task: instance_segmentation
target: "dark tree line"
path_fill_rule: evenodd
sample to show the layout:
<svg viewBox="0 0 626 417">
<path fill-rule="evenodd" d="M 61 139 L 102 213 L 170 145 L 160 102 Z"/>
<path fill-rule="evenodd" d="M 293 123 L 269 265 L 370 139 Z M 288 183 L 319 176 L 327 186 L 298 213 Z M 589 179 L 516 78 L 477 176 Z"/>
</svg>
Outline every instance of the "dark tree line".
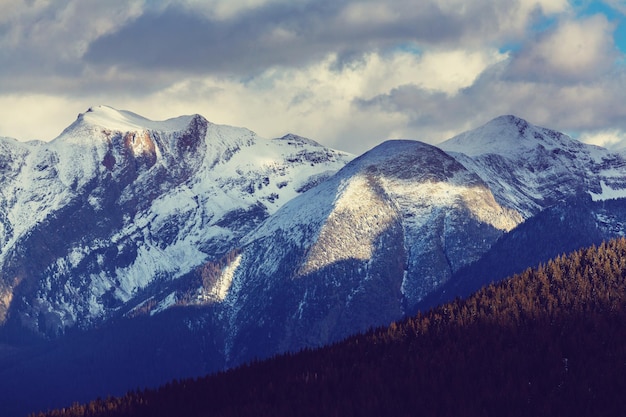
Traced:
<svg viewBox="0 0 626 417">
<path fill-rule="evenodd" d="M 125 397 L 102 399 L 32 416 L 294 416 L 393 416 L 434 415 L 438 416 L 623 415 L 626 411 L 626 239 L 619 239 L 557 258 L 545 264 L 483 289 L 464 300 L 460 299 L 415 316 L 323 348 L 284 355 L 195 380 L 174 381 L 158 389 L 130 392 Z"/>
</svg>

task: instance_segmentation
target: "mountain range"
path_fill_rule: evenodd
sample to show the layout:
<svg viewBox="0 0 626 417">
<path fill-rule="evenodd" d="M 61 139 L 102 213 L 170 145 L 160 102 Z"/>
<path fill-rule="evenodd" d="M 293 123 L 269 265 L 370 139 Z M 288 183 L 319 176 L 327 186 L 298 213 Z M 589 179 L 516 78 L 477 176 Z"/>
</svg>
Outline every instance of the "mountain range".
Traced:
<svg viewBox="0 0 626 417">
<path fill-rule="evenodd" d="M 291 135 L 275 140 L 261 139 L 248 130 L 215 125 L 198 115 L 177 118 L 163 122 L 153 122 L 134 114 L 98 106 L 83 114 L 57 138 L 50 143 L 3 140 L 1 197 L 0 266 L 2 273 L 2 301 L 0 319 L 18 321 L 20 326 L 40 335 L 55 336 L 74 326 L 85 329 L 119 314 L 127 314 L 151 297 L 151 287 L 158 283 L 166 285 L 208 261 L 218 259 L 239 245 L 239 240 L 279 208 L 285 202 L 333 173 L 352 158 L 347 154 L 326 149 L 311 141 Z M 177 301 L 166 297 L 155 308 L 160 311 Z"/>
<path fill-rule="evenodd" d="M 197 115 L 155 122 L 129 112 L 102 106 L 90 108 L 52 142 L 24 142 L 0 139 L 0 371 L 1 391 L 17 393 L 0 406 L 22 411 L 27 397 L 39 397 L 36 409 L 162 383 L 169 378 L 199 375 L 279 353 L 329 344 L 374 326 L 383 325 L 460 295 L 464 296 L 486 284 L 570 250 L 625 234 L 626 156 L 595 146 L 584 144 L 558 132 L 533 125 L 515 116 L 503 116 L 435 146 L 412 140 L 390 140 L 357 157 L 292 134 L 268 141 L 245 129 L 216 125 Z M 60 378 L 73 384 L 53 387 Z"/>
<path fill-rule="evenodd" d="M 335 344 L 258 361 L 220 373 L 192 379 L 173 380 L 156 389 L 134 390 L 121 397 L 102 398 L 41 414 L 36 417 L 92 417 L 253 416 L 369 416 L 392 415 L 482 416 L 488 415 L 533 416 L 572 415 L 580 416 L 621 415 L 626 410 L 623 341 L 626 336 L 624 299 L 626 295 L 626 240 L 622 238 L 604 242 L 598 246 L 575 251 L 480 290 L 463 300 L 457 299 L 427 311 L 346 339 Z"/>
</svg>

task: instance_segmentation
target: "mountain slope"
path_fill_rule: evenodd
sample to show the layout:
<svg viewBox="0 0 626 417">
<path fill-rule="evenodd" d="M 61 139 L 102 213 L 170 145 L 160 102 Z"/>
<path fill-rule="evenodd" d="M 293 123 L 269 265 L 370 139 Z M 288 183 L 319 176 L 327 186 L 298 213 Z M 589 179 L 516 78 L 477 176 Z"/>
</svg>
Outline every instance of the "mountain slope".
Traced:
<svg viewBox="0 0 626 417">
<path fill-rule="evenodd" d="M 526 221 L 500 239 L 480 260 L 457 271 L 451 279 L 418 306 L 422 309 L 451 300 L 457 296 L 465 296 L 487 284 L 523 270 L 560 254 L 624 235 L 623 199 L 626 195 L 626 159 L 620 154 L 592 145 L 583 144 L 559 132 L 536 126 L 514 116 L 501 116 L 474 130 L 462 134 L 437 145 L 488 183 L 497 201 L 504 206 L 519 211 Z"/>
<path fill-rule="evenodd" d="M 477 261 L 457 271 L 450 280 L 419 303 L 417 308 L 424 310 L 444 303 L 459 297 L 464 298 L 483 287 L 513 274 L 522 272 L 530 266 L 548 262 L 548 260 L 583 247 L 598 245 L 605 241 L 626 236 L 626 199 L 599 201 L 593 201 L 587 196 L 562 202 L 546 209 L 524 222 L 501 238 Z"/>
<path fill-rule="evenodd" d="M 581 194 L 587 194 L 598 200 L 612 198 L 626 197 L 626 159 L 621 155 L 596 146 L 581 143 L 559 132 L 536 126 L 514 116 L 501 116 L 478 128 L 464 133 L 439 144 L 440 148 L 452 155 L 467 168 L 481 177 L 489 186 L 498 202 L 506 207 L 517 210 L 527 219 L 545 208 Z"/>
<path fill-rule="evenodd" d="M 35 378 L 41 387 L 52 387 L 58 374 L 70 381 L 82 381 L 77 392 L 55 393 L 55 399 L 103 395 L 139 384 L 156 385 L 178 368 L 187 376 L 237 365 L 249 360 L 328 343 L 411 314 L 440 291 L 456 288 L 466 291 L 544 260 L 550 250 L 574 249 L 596 237 L 606 238 L 624 233 L 623 209 L 603 199 L 622 195 L 626 168 L 622 157 L 508 115 L 442 144 L 444 150 L 415 141 L 388 141 L 347 164 L 351 157 L 294 135 L 268 141 L 247 130 L 211 124 L 200 116 L 187 116 L 157 123 L 133 114 L 99 106 L 84 114 L 52 143 L 0 141 L 8 157 L 1 158 L 4 195 L 0 201 L 3 230 L 0 288 L 6 322 L 0 331 L 0 341 L 24 341 L 24 329 L 53 339 L 41 354 L 0 357 L 0 373 L 7 379 L 1 391 L 19 390 Z M 107 384 L 86 378 L 81 362 L 76 363 L 76 340 L 101 352 L 100 338 L 119 342 L 106 358 L 123 351 L 140 359 L 89 363 L 94 374 L 107 375 Z M 55 358 L 46 375 L 39 371 L 43 358 Z M 128 360 L 137 365 L 131 376 L 124 370 Z M 0 349 L 11 352 L 22 347 L 0 345 Z"/>
<path fill-rule="evenodd" d="M 286 355 L 197 380 L 176 381 L 156 390 L 131 393 L 122 398 L 102 400 L 49 413 L 44 416 L 81 416 L 90 411 L 95 416 L 188 416 L 219 415 L 223 416 L 340 415 L 437 415 L 441 416 L 528 415 L 622 415 L 626 409 L 623 340 L 626 335 L 624 300 L 626 296 L 626 241 L 622 239 L 594 248 L 578 251 L 474 294 L 465 301 L 458 300 L 414 317 L 322 349 Z"/>
<path fill-rule="evenodd" d="M 459 268 L 479 258 L 497 238 L 520 222 L 521 218 L 517 213 L 499 206 L 483 181 L 439 149 L 423 143 L 412 141 L 389 141 L 353 161 L 326 182 L 289 202 L 244 240 L 244 246 L 224 306 L 230 332 L 226 347 L 228 359 L 235 363 L 254 357 L 270 355 L 275 352 L 328 343 L 352 333 L 395 320 L 427 294 L 442 284 Z"/>
<path fill-rule="evenodd" d="M 325 148 L 311 141 L 291 135 L 280 139 L 266 140 L 245 129 L 215 125 L 197 114 L 155 123 L 132 113 L 101 106 L 88 110 L 51 143 L 21 143 L 5 140 L 2 144 L 7 150 L 3 164 L 6 168 L 0 190 L 0 215 L 4 220 L 0 236 L 0 264 L 2 275 L 0 319 L 8 315 L 36 333 L 54 335 L 71 326 L 88 327 L 113 315 L 125 313 L 151 296 L 149 289 L 155 282 L 171 281 L 191 271 L 208 260 L 216 260 L 238 245 L 238 240 L 287 201 L 343 166 L 352 156 Z M 168 297 L 164 306 L 176 302 L 175 295 Z"/>
<path fill-rule="evenodd" d="M 222 303 L 226 338 L 225 351 L 228 363 L 233 365 L 252 358 L 269 356 L 278 352 L 328 343 L 374 325 L 386 324 L 433 301 L 434 294 L 449 290 L 439 301 L 449 300 L 455 286 L 465 288 L 464 294 L 479 288 L 479 283 L 503 277 L 465 274 L 474 262 L 485 264 L 484 255 L 493 259 L 486 270 L 495 273 L 507 265 L 506 273 L 514 273 L 545 260 L 553 252 L 529 253 L 515 262 L 498 255 L 503 245 L 492 246 L 500 239 L 507 239 L 510 231 L 524 233 L 523 220 L 529 221 L 546 209 L 578 199 L 599 199 L 621 194 L 626 174 L 626 165 L 622 156 L 594 146 L 585 145 L 557 132 L 535 126 L 512 116 L 503 116 L 441 145 L 448 153 L 415 141 L 389 141 L 359 157 L 323 184 L 288 203 L 243 240 L 243 249 L 228 268 L 227 294 Z M 549 248 L 553 242 L 555 250 L 570 250 L 598 241 L 579 238 L 558 246 L 561 231 L 555 230 L 553 236 L 541 235 L 542 228 L 534 231 L 525 241 L 531 250 L 533 239 L 542 239 Z M 605 215 L 615 232 L 599 233 L 604 238 L 619 236 L 619 214 L 609 210 Z M 570 217 L 581 217 L 584 204 L 571 209 Z M 593 220 L 588 233 L 601 228 L 600 224 Z"/>
</svg>

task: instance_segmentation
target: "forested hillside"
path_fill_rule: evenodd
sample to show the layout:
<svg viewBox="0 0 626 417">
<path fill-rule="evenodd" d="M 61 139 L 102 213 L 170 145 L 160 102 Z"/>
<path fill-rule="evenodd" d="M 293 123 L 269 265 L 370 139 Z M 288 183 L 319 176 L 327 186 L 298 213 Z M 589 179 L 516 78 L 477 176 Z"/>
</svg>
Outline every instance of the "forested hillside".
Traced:
<svg viewBox="0 0 626 417">
<path fill-rule="evenodd" d="M 416 316 L 321 349 L 281 356 L 196 380 L 175 381 L 157 390 L 135 391 L 121 398 L 109 398 L 36 416 L 301 416 L 336 415 L 340 416 L 421 415 L 453 416 L 606 415 L 623 415 L 626 408 L 626 239 L 619 239 L 588 249 L 580 250 L 481 290 L 465 300 L 460 299 Z"/>
</svg>

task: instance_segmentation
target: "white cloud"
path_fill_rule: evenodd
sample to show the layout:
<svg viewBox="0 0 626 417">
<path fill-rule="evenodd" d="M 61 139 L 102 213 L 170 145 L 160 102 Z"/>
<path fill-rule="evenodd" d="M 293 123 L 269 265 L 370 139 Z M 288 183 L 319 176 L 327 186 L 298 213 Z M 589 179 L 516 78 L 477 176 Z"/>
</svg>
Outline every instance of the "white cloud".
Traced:
<svg viewBox="0 0 626 417">
<path fill-rule="evenodd" d="M 609 149 L 620 150 L 626 149 L 626 131 L 618 129 L 609 129 L 605 130 L 601 130 L 583 133 L 579 138 L 579 140 L 585 143 L 601 146 Z"/>
<path fill-rule="evenodd" d="M 339 19 L 350 25 L 362 26 L 366 25 L 370 26 L 375 25 L 383 25 L 393 23 L 401 18 L 401 11 L 393 8 L 393 2 L 389 3 L 377 2 L 378 3 L 364 2 L 358 3 L 351 3 L 344 9 L 339 16 Z"/>
<path fill-rule="evenodd" d="M 214 122 L 248 127 L 267 137 L 275 137 L 291 132 L 310 137 L 327 145 L 354 152 L 363 152 L 384 139 L 395 137 L 405 137 L 412 132 L 404 128 L 408 121 L 408 116 L 403 114 L 390 114 L 354 106 L 354 100 L 384 93 L 394 86 L 415 83 L 446 94 L 453 94 L 470 85 L 485 68 L 505 57 L 495 51 L 446 51 L 425 53 L 422 57 L 405 51 L 388 56 L 371 53 L 357 64 L 337 70 L 333 68 L 334 56 L 328 56 L 325 61 L 302 69 L 271 69 L 242 85 L 237 80 L 211 77 L 178 83 L 152 96 L 147 102 L 155 104 L 137 103 L 152 117 L 162 118 L 181 113 L 199 112 Z"/>
<path fill-rule="evenodd" d="M 455 94 L 458 90 L 471 86 L 479 75 L 488 67 L 507 58 L 507 54 L 500 53 L 495 50 L 486 49 L 481 51 L 455 50 L 436 51 L 424 53 L 418 65 L 405 65 L 404 69 L 408 71 L 414 71 L 420 75 L 414 78 L 415 84 L 423 88 L 444 92 L 448 94 Z M 395 86 L 403 84 L 396 83 Z M 406 77 L 407 82 L 410 77 Z"/>
<path fill-rule="evenodd" d="M 472 1 L 460 0 L 442 0 L 433 2 L 442 12 L 456 17 L 462 25 L 468 24 L 468 28 L 459 42 L 474 45 L 486 44 L 492 42 L 506 42 L 524 40 L 528 34 L 528 30 L 538 19 L 566 14 L 571 11 L 571 3 L 567 0 L 514 0 L 510 1 L 490 0 L 476 0 Z"/>
<path fill-rule="evenodd" d="M 87 109 L 90 104 L 81 104 L 72 99 L 54 96 L 33 94 L 0 95 L 0 108 L 2 112 L 0 119 L 0 136 L 11 137 L 24 141 L 31 140 L 41 140 L 48 141 L 53 139 L 61 133 L 63 129 L 74 121 L 78 113 Z"/>
<path fill-rule="evenodd" d="M 211 18 L 222 20 L 230 19 L 240 13 L 252 11 L 261 7 L 274 4 L 287 3 L 297 1 L 295 0 L 181 0 L 168 0 L 163 3 L 176 6 L 182 4 L 185 6 L 202 13 Z"/>
<path fill-rule="evenodd" d="M 23 17 L 36 16 L 50 5 L 51 1 L 49 0 L 35 0 L 30 2 L 22 1 L 14 1 L 0 2 L 0 23 L 10 23 L 18 21 Z"/>
<path fill-rule="evenodd" d="M 137 112 L 155 120 L 198 112 L 214 122 L 247 127 L 269 138 L 291 131 L 342 149 L 360 153 L 388 137 L 406 137 L 436 142 L 504 113 L 514 113 L 532 122 L 567 131 L 626 130 L 626 111 L 622 105 L 626 84 L 626 75 L 613 39 L 614 23 L 603 16 L 579 17 L 580 10 L 566 0 L 421 0 L 357 1 L 313 0 L 133 0 L 129 1 L 65 0 L 54 1 L 33 0 L 0 3 L 0 111 L 0 135 L 51 140 L 89 106 L 102 103 Z M 617 9 L 624 2 L 609 2 Z M 498 52 L 513 45 L 512 52 Z"/>
<path fill-rule="evenodd" d="M 622 0 L 604 0 L 603 2 L 607 4 L 622 14 L 626 15 L 626 1 Z"/>
<path fill-rule="evenodd" d="M 376 88 L 372 80 L 381 80 L 380 86 L 394 81 L 380 72 L 385 68 L 379 56 L 372 56 L 358 68 L 344 68 L 341 72 L 331 70 L 333 58 L 329 56 L 326 61 L 301 70 L 293 69 L 272 69 L 244 84 L 232 79 L 209 77 L 193 81 L 183 81 L 155 94 L 151 101 L 156 109 L 145 109 L 159 118 L 168 117 L 162 113 L 164 108 L 172 114 L 198 112 L 215 122 L 248 127 L 267 137 L 276 137 L 291 131 L 320 141 L 340 147 L 346 143 L 340 143 L 338 138 L 349 131 L 356 135 L 361 132 L 372 142 L 371 134 L 384 134 L 397 123 L 406 123 L 403 116 L 371 115 L 364 117 L 352 108 L 351 101 L 366 89 Z M 404 74 L 396 74 L 399 80 Z"/>
<path fill-rule="evenodd" d="M 338 69 L 334 67 L 335 56 L 330 55 L 322 62 L 303 68 L 276 68 L 268 70 L 244 83 L 235 78 L 209 77 L 186 78 L 148 95 L 125 94 L 118 91 L 107 94 L 94 94 L 88 102 L 37 95 L 0 97 L 0 108 L 16 109 L 0 127 L 0 135 L 17 136 L 22 139 L 38 138 L 51 139 L 72 121 L 77 113 L 98 102 L 119 108 L 132 110 L 152 119 L 163 119 L 181 114 L 200 113 L 213 122 L 247 127 L 266 137 L 280 136 L 288 132 L 305 135 L 331 146 L 355 152 L 361 152 L 390 137 L 406 137 L 412 132 L 404 128 L 409 119 L 405 114 L 390 114 L 354 106 L 354 101 L 362 97 L 370 97 L 382 94 L 399 85 L 416 84 L 435 92 L 452 95 L 471 85 L 486 68 L 507 57 L 494 50 L 478 51 L 431 51 L 421 55 L 399 50 L 392 54 L 369 54 L 362 60 Z M 35 110 L 25 115 L 18 114 L 25 106 Z"/>
</svg>

